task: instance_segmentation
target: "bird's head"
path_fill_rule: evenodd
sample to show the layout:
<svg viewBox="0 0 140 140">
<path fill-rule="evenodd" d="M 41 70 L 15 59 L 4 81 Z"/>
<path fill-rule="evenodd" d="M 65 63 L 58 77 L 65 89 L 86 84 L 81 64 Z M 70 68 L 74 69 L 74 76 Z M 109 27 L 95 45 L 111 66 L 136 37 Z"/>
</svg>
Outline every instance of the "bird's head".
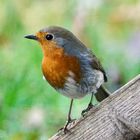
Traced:
<svg viewBox="0 0 140 140">
<path fill-rule="evenodd" d="M 40 42 L 41 45 L 44 52 L 45 52 L 49 49 L 50 50 L 51 48 L 51 50 L 55 49 L 63 51 L 68 54 L 73 55 L 79 51 L 81 50 L 83 51 L 85 47 L 83 47 L 83 44 L 76 38 L 72 32 L 68 31 L 68 30 L 61 27 L 55 26 L 52 26 L 42 29 L 39 31 L 34 35 L 26 35 L 25 38 L 30 39 L 36 40 L 36 41 Z"/>
</svg>

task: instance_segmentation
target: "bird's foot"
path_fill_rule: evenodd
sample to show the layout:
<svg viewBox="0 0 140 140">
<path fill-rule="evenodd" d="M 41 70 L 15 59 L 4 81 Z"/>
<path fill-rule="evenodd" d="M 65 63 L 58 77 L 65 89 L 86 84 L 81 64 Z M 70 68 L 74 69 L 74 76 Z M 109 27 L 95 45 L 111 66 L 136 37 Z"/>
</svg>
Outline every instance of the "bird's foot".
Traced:
<svg viewBox="0 0 140 140">
<path fill-rule="evenodd" d="M 95 106 L 91 103 L 89 103 L 88 107 L 81 112 L 81 115 L 84 117 L 89 110 Z"/>
<path fill-rule="evenodd" d="M 64 126 L 64 127 L 59 129 L 58 131 L 63 131 L 64 133 L 65 134 L 69 132 L 70 132 L 68 128 L 67 128 L 69 124 L 75 121 L 77 119 L 70 119 L 72 118 L 68 119 L 68 120 Z"/>
</svg>

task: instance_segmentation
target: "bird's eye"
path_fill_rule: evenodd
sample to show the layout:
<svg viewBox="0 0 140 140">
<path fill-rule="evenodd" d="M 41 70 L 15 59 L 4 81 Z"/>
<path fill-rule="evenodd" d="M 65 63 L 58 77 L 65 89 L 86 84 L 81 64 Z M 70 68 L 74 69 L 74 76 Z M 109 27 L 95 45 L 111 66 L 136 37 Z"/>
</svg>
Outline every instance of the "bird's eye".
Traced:
<svg viewBox="0 0 140 140">
<path fill-rule="evenodd" d="M 46 37 L 47 40 L 52 40 L 53 39 L 53 35 L 51 34 L 47 34 Z"/>
</svg>

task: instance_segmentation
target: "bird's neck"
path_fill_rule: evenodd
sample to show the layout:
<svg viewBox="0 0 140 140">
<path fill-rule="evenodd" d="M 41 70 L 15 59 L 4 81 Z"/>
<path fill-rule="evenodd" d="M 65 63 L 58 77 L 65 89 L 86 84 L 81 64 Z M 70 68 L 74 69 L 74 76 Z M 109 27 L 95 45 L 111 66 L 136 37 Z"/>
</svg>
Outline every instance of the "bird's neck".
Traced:
<svg viewBox="0 0 140 140">
<path fill-rule="evenodd" d="M 57 57 L 58 58 L 63 56 L 64 55 L 64 51 L 63 48 L 57 47 L 52 47 L 54 46 L 50 47 L 42 47 L 43 51 L 44 57 L 51 58 L 56 58 Z"/>
</svg>

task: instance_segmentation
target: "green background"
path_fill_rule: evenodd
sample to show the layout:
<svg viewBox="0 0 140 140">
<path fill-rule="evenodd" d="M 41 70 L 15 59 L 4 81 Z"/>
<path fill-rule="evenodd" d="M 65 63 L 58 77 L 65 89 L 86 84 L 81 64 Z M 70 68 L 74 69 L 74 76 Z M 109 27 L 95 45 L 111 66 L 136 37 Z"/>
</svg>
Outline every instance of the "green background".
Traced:
<svg viewBox="0 0 140 140">
<path fill-rule="evenodd" d="M 35 33 L 42 28 L 51 25 L 58 25 L 66 28 L 70 30 L 84 42 L 89 47 L 90 47 L 100 60 L 108 75 L 109 82 L 105 86 L 112 92 L 114 91 L 140 73 L 140 15 L 138 14 L 140 11 L 140 2 L 137 0 L 95 0 L 67 0 L 8 0 L 0 0 L 0 140 L 44 140 L 51 136 L 60 128 L 64 125 L 69 107 L 70 100 L 67 98 L 59 94 L 42 79 L 41 65 L 42 53 L 40 46 L 37 42 L 24 39 L 24 35 Z M 90 97 L 88 96 L 80 100 L 75 100 L 72 114 L 73 118 L 79 118 L 81 112 L 87 105 Z M 95 98 L 93 103 L 96 103 Z"/>
</svg>

